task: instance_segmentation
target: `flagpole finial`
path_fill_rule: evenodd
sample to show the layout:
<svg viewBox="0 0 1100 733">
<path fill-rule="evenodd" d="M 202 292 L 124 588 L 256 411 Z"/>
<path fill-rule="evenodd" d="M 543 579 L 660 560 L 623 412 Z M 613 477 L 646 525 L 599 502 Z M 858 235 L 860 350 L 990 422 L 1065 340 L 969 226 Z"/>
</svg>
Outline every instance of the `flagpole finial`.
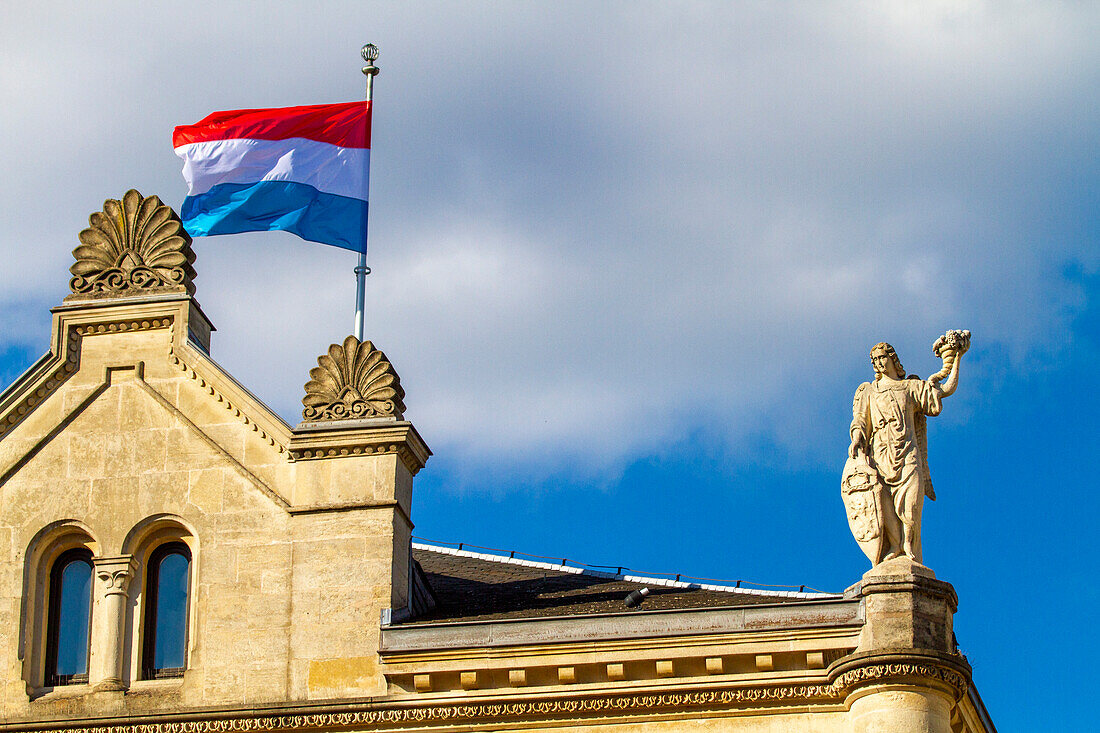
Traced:
<svg viewBox="0 0 1100 733">
<path fill-rule="evenodd" d="M 373 44 L 368 43 L 361 48 L 361 56 L 367 65 L 362 68 L 362 72 L 366 77 L 366 101 L 372 101 L 373 80 L 380 70 L 373 62 L 378 58 L 379 52 L 378 47 Z"/>
<path fill-rule="evenodd" d="M 369 76 L 373 76 L 379 74 L 379 68 L 374 65 L 379 55 L 379 50 L 376 45 L 369 43 L 362 47 L 361 52 L 361 56 L 367 65 L 362 68 L 362 74 Z"/>
</svg>

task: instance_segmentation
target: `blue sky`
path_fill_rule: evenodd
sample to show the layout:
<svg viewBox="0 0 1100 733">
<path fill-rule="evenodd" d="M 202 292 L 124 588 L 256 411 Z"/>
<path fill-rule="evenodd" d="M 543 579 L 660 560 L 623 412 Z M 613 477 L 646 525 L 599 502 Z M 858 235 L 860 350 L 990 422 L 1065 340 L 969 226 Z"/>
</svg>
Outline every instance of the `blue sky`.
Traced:
<svg viewBox="0 0 1100 733">
<path fill-rule="evenodd" d="M 414 518 L 419 536 L 655 571 L 842 590 L 868 567 L 848 532 L 839 495 L 852 391 L 872 374 L 866 353 L 877 340 L 893 342 L 907 369 L 925 376 L 939 368 L 930 345 L 947 328 L 970 328 L 974 335 L 958 391 L 930 426 L 931 466 L 939 500 L 925 507 L 925 562 L 958 590 L 957 634 L 1001 731 L 1082 728 L 1091 719 L 1078 703 L 1092 693 L 1078 667 L 1100 649 L 1091 621 L 1097 601 L 1090 547 L 1100 504 L 1091 457 L 1099 401 L 1090 372 L 1100 354 L 1100 10 L 1072 3 L 651 3 L 325 3 L 305 16 L 295 4 L 188 4 L 185 14 L 139 4 L 96 7 L 27 4 L 0 9 L 0 165 L 6 174 L 0 182 L 0 378 L 9 383 L 47 347 L 50 308 L 65 296 L 71 250 L 88 214 L 132 186 L 179 206 L 186 191 L 170 143 L 171 128 L 222 109 L 345 101 L 363 94 L 358 48 L 368 40 L 381 46 L 373 144 L 367 331 L 403 375 L 408 413 L 436 454 L 418 478 Z M 198 299 L 216 325 L 212 355 L 292 424 L 315 356 L 351 331 L 354 255 L 273 233 L 197 240 Z"/>
</svg>

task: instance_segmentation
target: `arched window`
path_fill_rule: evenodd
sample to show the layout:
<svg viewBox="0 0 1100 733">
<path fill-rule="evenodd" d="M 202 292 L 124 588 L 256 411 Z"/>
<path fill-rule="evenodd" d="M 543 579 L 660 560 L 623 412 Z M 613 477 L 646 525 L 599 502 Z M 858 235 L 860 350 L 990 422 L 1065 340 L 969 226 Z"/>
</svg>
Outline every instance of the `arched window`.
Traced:
<svg viewBox="0 0 1100 733">
<path fill-rule="evenodd" d="M 146 679 L 182 676 L 186 665 L 188 598 L 191 555 L 188 546 L 181 542 L 170 542 L 156 548 L 149 556 L 145 595 L 142 677 Z"/>
<path fill-rule="evenodd" d="M 86 549 L 80 548 L 67 551 L 60 555 L 51 569 L 49 589 L 45 683 L 50 686 L 88 682 L 88 660 L 92 595 L 92 553 Z"/>
</svg>

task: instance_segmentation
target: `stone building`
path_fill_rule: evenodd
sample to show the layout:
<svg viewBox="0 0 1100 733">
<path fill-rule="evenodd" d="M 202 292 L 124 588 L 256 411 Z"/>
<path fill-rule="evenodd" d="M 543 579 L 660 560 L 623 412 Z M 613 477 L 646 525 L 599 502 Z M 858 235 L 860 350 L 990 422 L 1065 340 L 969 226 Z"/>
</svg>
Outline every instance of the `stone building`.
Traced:
<svg viewBox="0 0 1100 733">
<path fill-rule="evenodd" d="M 414 426 L 403 418 L 403 390 L 384 353 L 353 338 L 332 347 L 309 376 L 303 423 L 291 428 L 214 362 L 209 355 L 212 326 L 193 296 L 194 252 L 172 211 L 131 191 L 96 214 L 80 238 L 69 296 L 53 312 L 51 349 L 0 396 L 0 623 L 0 730 L 177 733 L 261 730 L 328 731 L 597 729 L 603 731 L 994 731 L 952 635 L 955 591 L 921 566 L 894 560 L 877 566 L 844 594 L 782 593 L 635 577 L 412 543 L 414 478 L 432 454 Z M 624 599 L 644 587 L 650 594 L 633 608 Z"/>
</svg>

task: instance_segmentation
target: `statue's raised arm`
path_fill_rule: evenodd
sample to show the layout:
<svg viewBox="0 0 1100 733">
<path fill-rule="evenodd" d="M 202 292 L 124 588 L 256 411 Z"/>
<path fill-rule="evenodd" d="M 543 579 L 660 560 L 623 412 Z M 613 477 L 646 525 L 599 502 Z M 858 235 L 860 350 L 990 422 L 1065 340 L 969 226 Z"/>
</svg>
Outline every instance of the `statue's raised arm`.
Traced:
<svg viewBox="0 0 1100 733">
<path fill-rule="evenodd" d="M 933 352 L 942 359 L 942 369 L 924 381 L 906 373 L 893 347 L 884 342 L 875 345 L 870 353 L 875 379 L 859 386 L 853 399 L 853 418 L 850 428 L 851 442 L 842 480 L 842 493 L 851 529 L 861 547 L 874 565 L 903 555 L 918 563 L 922 561 L 920 531 L 923 497 L 935 498 L 927 465 L 926 418 L 941 413 L 941 399 L 954 393 L 958 384 L 960 359 L 970 346 L 970 331 L 950 330 L 933 344 Z"/>
</svg>

